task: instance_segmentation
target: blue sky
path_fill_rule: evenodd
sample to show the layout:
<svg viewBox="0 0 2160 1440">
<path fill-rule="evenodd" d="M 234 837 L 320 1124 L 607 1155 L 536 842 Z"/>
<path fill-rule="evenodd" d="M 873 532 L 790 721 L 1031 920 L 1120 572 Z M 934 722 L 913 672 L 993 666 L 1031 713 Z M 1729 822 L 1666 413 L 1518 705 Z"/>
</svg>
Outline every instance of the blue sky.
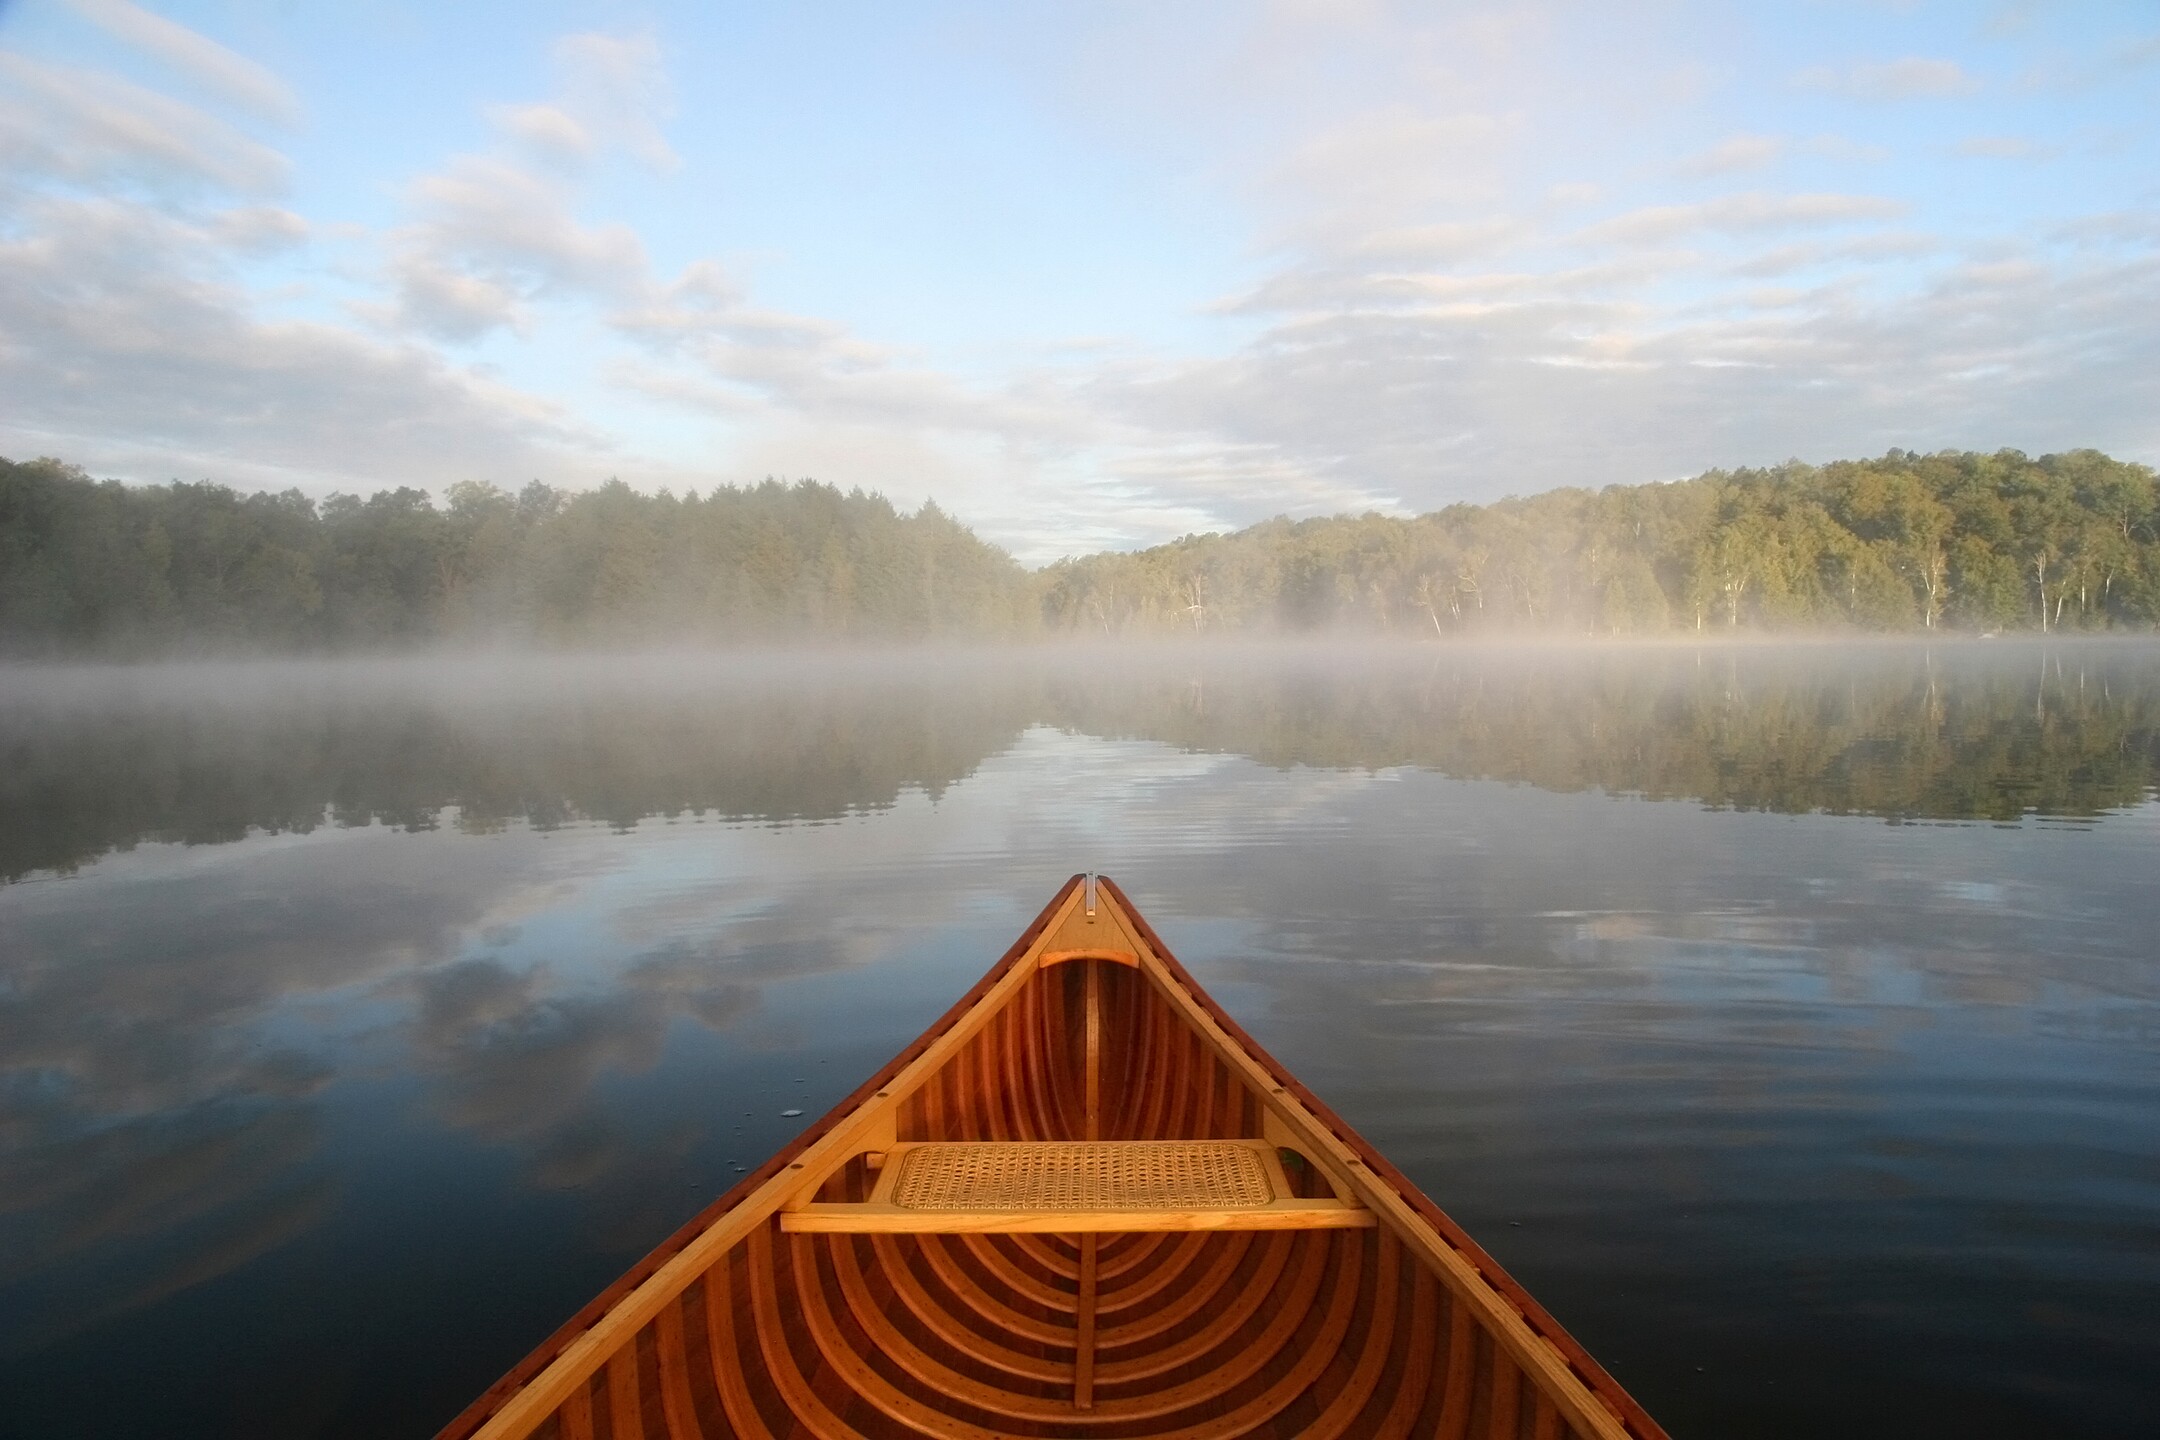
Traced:
<svg viewBox="0 0 2160 1440">
<path fill-rule="evenodd" d="M 2151 463 L 2160 450 L 2160 5 L 1933 3 L 1394 5 L 1375 0 L 1226 4 L 413 5 L 21 0 L 0 4 L 0 455 L 53 454 L 120 479 L 204 478 L 319 494 L 471 479 L 688 488 L 800 475 L 942 504 L 1032 561 L 1289 514 L 1416 511 L 1554 486 L 1672 479 L 1708 468 L 1910 449 L 2095 446 Z"/>
</svg>

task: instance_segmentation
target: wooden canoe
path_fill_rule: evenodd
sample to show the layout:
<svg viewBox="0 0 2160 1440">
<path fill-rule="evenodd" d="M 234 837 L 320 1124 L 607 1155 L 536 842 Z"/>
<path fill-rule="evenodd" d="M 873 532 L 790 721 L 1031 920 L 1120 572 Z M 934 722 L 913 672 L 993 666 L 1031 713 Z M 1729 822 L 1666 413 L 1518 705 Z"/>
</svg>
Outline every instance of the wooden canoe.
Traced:
<svg viewBox="0 0 2160 1440">
<path fill-rule="evenodd" d="M 1235 1437 L 1663 1440 L 1664 1432 L 1525 1291 L 1410 1182 L 1260 1048 L 1198 986 L 1114 884 L 1075 876 L 968 995 L 877 1075 L 616 1282 L 439 1433 L 438 1440 L 689 1440 L 877 1440 L 1016 1437 Z"/>
</svg>

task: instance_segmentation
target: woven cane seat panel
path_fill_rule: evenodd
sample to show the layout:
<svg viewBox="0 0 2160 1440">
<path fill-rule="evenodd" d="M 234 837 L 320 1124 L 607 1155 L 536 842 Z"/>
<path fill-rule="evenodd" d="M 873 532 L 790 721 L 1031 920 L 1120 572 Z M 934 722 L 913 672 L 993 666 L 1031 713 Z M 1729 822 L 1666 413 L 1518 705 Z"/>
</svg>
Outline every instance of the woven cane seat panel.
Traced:
<svg viewBox="0 0 2160 1440">
<path fill-rule="evenodd" d="M 1075 1142 L 924 1144 L 907 1151 L 893 1193 L 893 1203 L 906 1208 L 956 1211 L 1230 1209 L 1261 1208 L 1275 1200 L 1265 1167 L 1251 1147 L 1230 1142 Z"/>
</svg>

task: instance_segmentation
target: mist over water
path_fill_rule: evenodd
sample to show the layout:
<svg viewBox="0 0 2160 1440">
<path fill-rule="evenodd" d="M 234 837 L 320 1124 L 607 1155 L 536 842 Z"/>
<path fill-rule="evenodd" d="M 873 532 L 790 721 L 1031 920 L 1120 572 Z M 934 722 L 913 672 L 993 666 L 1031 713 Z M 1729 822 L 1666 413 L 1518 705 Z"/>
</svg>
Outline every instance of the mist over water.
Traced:
<svg viewBox="0 0 2160 1440">
<path fill-rule="evenodd" d="M 1836 645 L 1068 649 L 416 661 L 0 670 L 0 1156 L 0 1434 L 425 1435 L 654 1242 L 796 1131 L 940 1014 L 1075 869 L 1113 873 L 1206 986 L 1510 1267 L 1679 1436 L 2139 1434 L 2160 1352 L 2150 1298 L 2160 1277 L 2160 803 L 2160 645 Z"/>
</svg>

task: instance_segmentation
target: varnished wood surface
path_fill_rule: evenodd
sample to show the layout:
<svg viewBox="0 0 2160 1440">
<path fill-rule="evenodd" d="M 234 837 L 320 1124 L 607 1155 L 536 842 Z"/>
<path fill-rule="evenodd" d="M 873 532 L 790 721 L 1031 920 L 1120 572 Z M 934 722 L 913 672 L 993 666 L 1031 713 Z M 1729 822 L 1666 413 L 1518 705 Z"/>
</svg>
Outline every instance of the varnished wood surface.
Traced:
<svg viewBox="0 0 2160 1440">
<path fill-rule="evenodd" d="M 1107 881 L 1088 915 L 1076 877 L 966 999 L 874 1079 L 604 1295 L 439 1435 L 438 1440 L 739 1437 L 743 1440 L 898 1440 L 902 1437 L 1251 1437 L 1663 1440 L 1663 1432 L 1487 1255 L 1233 1025 Z M 1086 1216 L 1087 1232 L 1038 1230 L 1020 1214 L 988 1233 L 820 1226 L 817 1216 L 864 1213 L 879 1175 L 863 1157 L 919 1143 L 1143 1139 L 1266 1141 L 1291 1153 L 1284 1180 L 1310 1215 L 1364 1215 L 1361 1229 L 1145 1229 L 1126 1211 Z"/>
</svg>

